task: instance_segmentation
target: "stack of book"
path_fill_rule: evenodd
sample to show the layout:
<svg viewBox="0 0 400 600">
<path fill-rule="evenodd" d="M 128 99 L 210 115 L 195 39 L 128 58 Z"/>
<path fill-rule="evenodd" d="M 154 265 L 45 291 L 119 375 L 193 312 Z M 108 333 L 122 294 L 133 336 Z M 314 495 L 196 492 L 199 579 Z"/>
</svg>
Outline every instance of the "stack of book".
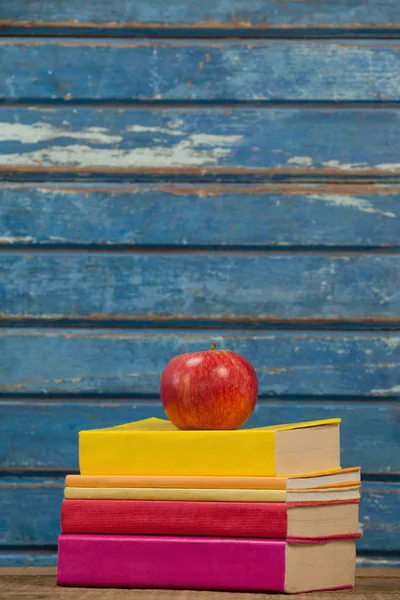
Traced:
<svg viewBox="0 0 400 600">
<path fill-rule="evenodd" d="M 180 431 L 167 421 L 156 419 L 147 420 L 105 429 L 80 432 L 79 442 L 80 475 L 67 475 L 62 514 L 62 532 L 59 539 L 58 584 L 68 586 L 295 592 L 353 587 L 355 572 L 355 540 L 358 536 L 358 509 L 360 493 L 360 468 L 340 469 L 339 419 L 229 431 Z"/>
</svg>

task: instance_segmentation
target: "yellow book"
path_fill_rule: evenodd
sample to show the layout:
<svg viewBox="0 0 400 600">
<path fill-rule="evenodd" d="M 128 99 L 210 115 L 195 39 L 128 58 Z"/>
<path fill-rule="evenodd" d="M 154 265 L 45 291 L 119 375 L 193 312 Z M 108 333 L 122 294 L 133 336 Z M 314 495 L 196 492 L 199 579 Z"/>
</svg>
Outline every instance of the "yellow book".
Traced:
<svg viewBox="0 0 400 600">
<path fill-rule="evenodd" d="M 235 430 L 191 431 L 179 430 L 168 421 L 154 418 L 104 429 L 81 431 L 79 435 L 79 451 L 80 471 L 82 475 L 173 475 L 266 477 L 321 472 L 340 468 L 340 442 L 339 429 L 340 419 L 335 419 Z"/>
<path fill-rule="evenodd" d="M 284 502 L 286 499 L 286 490 L 273 490 L 223 489 L 219 490 L 217 489 L 157 488 L 86 488 L 66 487 L 64 493 L 65 498 L 70 499 L 117 499 L 152 500 L 194 501 L 215 502 Z"/>
<path fill-rule="evenodd" d="M 254 489 L 199 489 L 177 488 L 110 488 L 66 487 L 64 493 L 65 499 L 114 499 L 173 501 L 220 502 L 259 502 L 318 503 L 354 501 L 360 499 L 360 485 L 347 486 L 349 487 L 317 489 L 292 490 Z"/>
<path fill-rule="evenodd" d="M 292 477 L 248 477 L 208 476 L 174 476 L 162 475 L 148 476 L 144 475 L 120 476 L 116 475 L 104 476 L 71 474 L 66 476 L 65 485 L 69 487 L 108 488 L 179 488 L 202 489 L 270 489 L 274 490 L 346 487 L 360 484 L 360 467 L 352 467 L 329 471 L 318 474 L 306 475 L 296 475 Z"/>
</svg>

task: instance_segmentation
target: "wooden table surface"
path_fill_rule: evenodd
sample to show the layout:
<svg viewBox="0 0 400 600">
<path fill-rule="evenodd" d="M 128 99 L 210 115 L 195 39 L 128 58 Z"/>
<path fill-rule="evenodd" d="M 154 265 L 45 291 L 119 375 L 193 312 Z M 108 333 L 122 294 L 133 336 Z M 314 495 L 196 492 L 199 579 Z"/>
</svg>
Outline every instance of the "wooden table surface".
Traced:
<svg viewBox="0 0 400 600">
<path fill-rule="evenodd" d="M 224 600 L 232 599 L 239 600 L 254 598 L 261 600 L 269 598 L 276 600 L 287 597 L 283 595 L 253 594 L 242 593 L 234 594 L 228 593 L 163 590 L 125 590 L 103 589 L 63 588 L 55 586 L 55 568 L 8 568 L 0 570 L 0 600 L 12 599 L 39 600 L 66 598 L 67 599 L 92 600 L 96 599 L 107 600 L 117 600 L 125 598 L 140 600 Z M 400 569 L 361 569 L 358 573 L 355 589 L 350 591 L 345 590 L 341 591 L 296 595 L 296 599 L 318 600 L 322 599 L 341 600 L 394 600 L 400 598 Z"/>
</svg>

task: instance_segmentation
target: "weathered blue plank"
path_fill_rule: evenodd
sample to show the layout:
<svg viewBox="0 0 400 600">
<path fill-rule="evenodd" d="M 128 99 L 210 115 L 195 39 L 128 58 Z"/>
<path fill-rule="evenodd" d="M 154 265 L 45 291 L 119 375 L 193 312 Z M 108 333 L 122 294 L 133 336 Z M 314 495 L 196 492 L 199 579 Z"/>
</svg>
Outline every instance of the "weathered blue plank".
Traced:
<svg viewBox="0 0 400 600">
<path fill-rule="evenodd" d="M 0 568 L 15 567 L 55 567 L 57 564 L 57 555 L 56 548 L 49 550 L 38 549 L 34 550 L 30 550 L 16 549 L 11 551 L 8 549 L 3 551 L 0 545 Z M 54 577 L 56 572 L 54 569 Z"/>
<path fill-rule="evenodd" d="M 70 471 L 78 469 L 78 432 L 83 429 L 94 429 L 152 417 L 167 418 L 159 401 L 96 400 L 64 401 L 42 400 L 0 401 L 0 412 L 2 416 L 2 435 L 0 441 L 0 466 L 8 469 L 59 470 Z M 259 401 L 251 418 L 246 425 L 254 427 L 285 422 L 296 422 L 341 416 L 342 420 L 341 429 L 342 466 L 360 465 L 364 473 L 400 473 L 400 426 L 398 418 L 399 403 L 379 401 L 371 402 L 337 402 L 322 400 L 310 402 L 305 399 L 298 401 Z"/>
<path fill-rule="evenodd" d="M 310 254 L 221 253 L 197 252 L 173 253 L 168 252 L 148 253 L 21 253 L 6 253 L 0 257 L 0 275 L 1 289 L 0 314 L 2 318 L 54 318 L 121 321 L 196 321 L 257 323 L 280 322 L 400 322 L 400 261 L 398 255 Z"/>
<path fill-rule="evenodd" d="M 398 142 L 400 138 L 400 111 L 393 109 L 332 109 L 300 108 L 265 109 L 219 108 L 183 109 L 96 108 L 89 106 L 74 108 L 31 108 L 22 106 L 4 107 L 0 108 L 0 172 L 39 172 L 101 173 L 105 176 L 118 173 L 132 174 L 227 175 L 333 175 L 345 175 L 382 176 L 400 173 Z"/>
<path fill-rule="evenodd" d="M 367 483 L 362 490 L 362 497 L 360 507 L 360 514 L 361 530 L 364 536 L 360 541 L 359 548 L 364 550 L 371 549 L 383 549 L 394 552 L 400 549 L 400 484 L 374 483 Z"/>
<path fill-rule="evenodd" d="M 247 331 L 175 331 L 89 330 L 72 328 L 63 330 L 41 329 L 4 329 L 0 331 L 0 394 L 94 394 L 158 396 L 160 374 L 169 360 L 177 354 L 208 349 L 212 340 L 221 347 L 242 353 L 254 366 L 258 375 L 260 396 L 288 396 L 300 395 L 307 398 L 330 395 L 348 399 L 352 396 L 398 397 L 400 392 L 400 333 L 339 332 Z"/>
<path fill-rule="evenodd" d="M 397 0 L 337 0 L 333 3 L 329 0 L 309 0 L 305 2 L 290 0 L 280 3 L 262 0 L 220 0 L 216 3 L 212 0 L 205 0 L 201 3 L 190 0 L 176 0 L 172 3 L 167 3 L 163 0 L 115 0 L 106 6 L 96 0 L 87 0 L 83 3 L 79 0 L 53 0 L 50 7 L 46 0 L 19 0 L 18 4 L 9 2 L 2 6 L 0 26 L 21 25 L 27 27 L 47 25 L 53 26 L 114 28 L 118 26 L 126 28 L 161 27 L 169 28 L 176 27 L 211 29 L 215 28 L 232 29 L 244 29 L 255 28 L 265 30 L 272 28 L 281 28 L 285 30 L 298 27 L 310 27 L 332 28 L 337 27 L 356 28 L 375 27 L 393 28 L 400 25 L 400 8 Z"/>
<path fill-rule="evenodd" d="M 0 483 L 0 545 L 15 546 L 31 546 L 45 544 L 56 544 L 60 529 L 60 516 L 64 482 L 64 477 L 55 477 L 46 479 L 22 478 L 1 478 Z"/>
<path fill-rule="evenodd" d="M 372 568 L 377 569 L 385 569 L 389 568 L 394 569 L 400 569 L 400 555 L 392 554 L 385 554 L 381 556 L 377 554 L 369 553 L 364 557 L 359 551 L 356 560 L 356 564 L 358 569 Z M 358 571 L 358 574 L 363 574 Z M 1 556 L 0 559 L 1 562 Z"/>
<path fill-rule="evenodd" d="M 54 569 L 51 575 L 55 576 L 56 572 L 55 568 L 57 564 L 57 555 L 55 551 L 38 550 L 28 551 L 22 550 L 6 551 L 2 551 L 0 546 L 0 567 L 50 567 Z M 383 556 L 368 553 L 366 558 L 359 553 L 357 557 L 357 567 L 361 569 L 367 568 L 392 569 L 400 567 L 400 557 L 383 555 Z"/>
<path fill-rule="evenodd" d="M 64 479 L 55 477 L 44 482 L 38 478 L 27 479 L 11 478 L 3 478 L 0 482 L 0 511 L 2 522 L 0 530 L 0 544 L 12 545 L 16 547 L 23 545 L 39 546 L 43 544 L 55 544 L 60 530 L 60 512 L 63 495 Z M 358 549 L 378 552 L 389 550 L 393 552 L 400 550 L 400 544 L 398 512 L 400 488 L 399 484 L 382 483 L 378 484 L 366 482 L 362 488 L 360 508 L 360 522 L 364 535 L 358 543 Z"/>
<path fill-rule="evenodd" d="M 364 184 L 354 185 L 203 185 L 164 184 L 160 185 L 138 184 L 0 184 L 0 245 L 65 244 L 71 245 L 144 246 L 170 246 L 219 248 L 228 247 L 267 248 L 348 246 L 368 248 L 400 246 L 400 187 Z"/>
<path fill-rule="evenodd" d="M 397 76 L 400 69 L 400 45 L 392 40 L 323 42 L 319 40 L 310 41 L 246 40 L 141 40 L 45 39 L 0 39 L 0 100 L 112 100 L 125 101 L 136 100 L 249 101 L 400 101 L 400 87 Z"/>
</svg>

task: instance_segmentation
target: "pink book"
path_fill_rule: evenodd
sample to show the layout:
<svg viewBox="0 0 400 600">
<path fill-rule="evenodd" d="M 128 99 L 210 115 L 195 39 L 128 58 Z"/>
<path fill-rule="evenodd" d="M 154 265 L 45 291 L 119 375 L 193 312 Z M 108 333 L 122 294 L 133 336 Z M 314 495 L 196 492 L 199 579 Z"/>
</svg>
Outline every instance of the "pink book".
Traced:
<svg viewBox="0 0 400 600">
<path fill-rule="evenodd" d="M 284 540 L 195 537 L 179 536 L 91 535 L 62 534 L 59 538 L 59 546 L 57 584 L 64 586 L 134 588 L 156 588 L 243 591 L 285 592 L 292 593 L 315 590 L 347 588 L 353 587 L 355 574 L 355 540 L 350 537 L 343 539 L 321 540 L 311 543 L 290 543 Z"/>
</svg>

